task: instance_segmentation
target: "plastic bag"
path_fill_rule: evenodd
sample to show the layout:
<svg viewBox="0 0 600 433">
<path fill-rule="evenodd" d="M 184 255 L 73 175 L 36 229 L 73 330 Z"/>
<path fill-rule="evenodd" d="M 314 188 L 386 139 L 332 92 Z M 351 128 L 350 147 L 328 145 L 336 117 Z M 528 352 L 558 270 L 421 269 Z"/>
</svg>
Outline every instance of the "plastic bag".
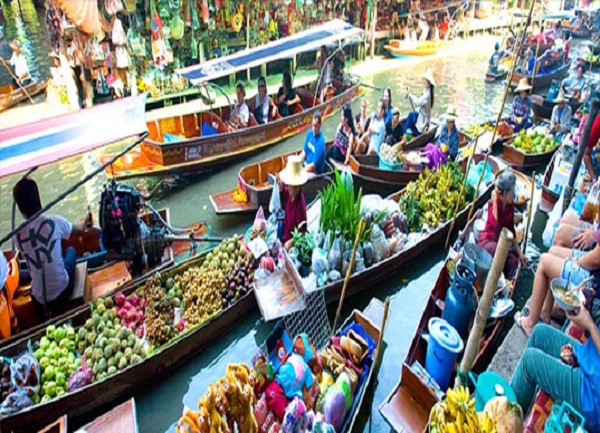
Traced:
<svg viewBox="0 0 600 433">
<path fill-rule="evenodd" d="M 592 187 L 584 204 L 583 209 L 580 216 L 580 220 L 593 224 L 597 220 L 600 204 L 600 200 L 599 196 L 600 192 L 600 182 L 596 182 Z"/>
<path fill-rule="evenodd" d="M 366 267 L 370 267 L 375 261 L 375 255 L 373 245 L 368 241 L 367 241 L 363 243 L 363 255 L 364 263 Z"/>
<path fill-rule="evenodd" d="M 467 184 L 474 189 L 477 187 L 481 174 L 484 169 L 484 165 L 483 165 L 485 161 L 482 161 L 475 166 L 471 166 L 468 173 L 467 178 Z M 493 174 L 490 163 L 485 164 L 485 170 L 480 186 L 480 190 L 485 189 L 487 184 L 493 180 Z"/>
<path fill-rule="evenodd" d="M 92 368 L 86 366 L 86 359 L 85 354 L 82 358 L 82 362 L 81 367 L 71 374 L 69 378 L 68 384 L 67 388 L 68 392 L 73 392 L 91 383 L 93 375 Z"/>
<path fill-rule="evenodd" d="M 331 248 L 329 251 L 328 257 L 329 269 L 340 271 L 342 267 L 342 242 L 341 237 L 337 236 L 335 239 Z"/>
<path fill-rule="evenodd" d="M 27 389 L 17 389 L 17 390 L 8 395 L 5 399 L 0 406 L 0 415 L 6 415 L 18 412 L 24 409 L 33 405 L 33 401 L 28 393 Z"/>
<path fill-rule="evenodd" d="M 552 245 L 553 239 L 555 231 L 561 218 L 564 200 L 564 190 L 563 190 L 548 217 L 547 223 L 542 236 L 543 244 L 549 249 Z"/>
<path fill-rule="evenodd" d="M 278 182 L 276 181 L 273 186 L 272 192 L 269 204 L 269 211 L 272 215 L 273 214 L 278 210 L 282 208 L 280 195 L 279 186 Z"/>
<path fill-rule="evenodd" d="M 329 275 L 329 264 L 327 258 L 327 252 L 319 248 L 316 248 L 313 250 L 311 266 L 314 273 L 316 274 L 319 287 L 323 287 L 326 283 L 328 279 Z"/>
<path fill-rule="evenodd" d="M 14 387 L 24 389 L 29 395 L 33 395 L 39 392 L 40 382 L 40 367 L 35 357 L 29 351 L 20 356 L 11 366 L 11 380 Z"/>
<path fill-rule="evenodd" d="M 334 282 L 342 279 L 341 275 L 342 274 L 338 271 L 334 269 L 329 272 L 329 277 L 328 275 L 329 281 Z"/>
<path fill-rule="evenodd" d="M 255 271 L 254 276 L 255 281 L 261 280 L 267 278 L 270 274 L 270 272 L 263 268 L 259 268 Z"/>
<path fill-rule="evenodd" d="M 374 256 L 375 264 L 389 257 L 390 253 L 389 245 L 382 230 L 380 229 L 378 225 L 374 225 L 372 229 L 370 236 L 370 240 L 372 244 L 374 251 Z"/>
</svg>

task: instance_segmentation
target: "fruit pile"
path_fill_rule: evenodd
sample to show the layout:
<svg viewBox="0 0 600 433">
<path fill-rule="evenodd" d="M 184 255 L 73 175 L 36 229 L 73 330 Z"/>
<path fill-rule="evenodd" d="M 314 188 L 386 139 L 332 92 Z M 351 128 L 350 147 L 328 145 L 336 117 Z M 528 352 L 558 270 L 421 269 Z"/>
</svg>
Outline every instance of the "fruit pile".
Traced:
<svg viewBox="0 0 600 433">
<path fill-rule="evenodd" d="M 148 279 L 144 287 L 144 296 L 146 300 L 146 309 L 145 326 L 147 340 L 154 346 L 161 346 L 170 340 L 176 335 L 177 331 L 173 323 L 175 303 L 172 298 L 164 290 L 161 285 L 161 277 L 158 273 Z"/>
<path fill-rule="evenodd" d="M 65 394 L 67 390 L 67 383 L 70 376 L 81 364 L 80 358 L 76 358 L 76 349 L 80 342 L 79 338 L 72 326 L 62 327 L 57 327 L 54 325 L 49 325 L 46 329 L 46 335 L 41 338 L 39 342 L 39 348 L 33 353 L 39 364 L 41 375 L 41 392 L 42 402 L 48 401 L 55 397 Z"/>
<path fill-rule="evenodd" d="M 526 132 L 522 130 L 515 138 L 513 143 L 514 147 L 527 154 L 533 154 L 549 152 L 555 149 L 559 144 L 552 135 L 544 131 L 536 129 L 531 129 Z"/>
<path fill-rule="evenodd" d="M 233 192 L 232 197 L 235 203 L 247 203 L 248 201 L 248 197 L 247 192 L 243 189 L 242 188 L 241 184 L 238 183 L 236 190 Z"/>
<path fill-rule="evenodd" d="M 197 267 L 193 267 L 185 271 L 183 275 L 175 277 L 181 285 L 186 308 L 183 316 L 186 326 L 193 327 L 202 323 L 221 310 L 222 306 L 222 293 L 226 286 L 226 282 L 223 271 L 219 269 L 202 269 Z"/>
<path fill-rule="evenodd" d="M 252 290 L 252 288 L 254 281 L 254 268 L 252 260 L 248 259 L 248 260 L 237 265 L 235 269 L 226 277 L 226 282 L 221 295 L 222 307 L 225 309 L 237 302 L 242 297 Z M 273 265 L 270 271 L 274 271 L 274 263 L 272 259 Z"/>
<path fill-rule="evenodd" d="M 600 55 L 594 55 L 592 52 L 588 53 L 584 60 L 586 61 L 593 64 L 595 64 L 600 63 Z"/>
<path fill-rule="evenodd" d="M 476 432 L 481 433 L 495 433 L 496 429 L 488 415 L 484 413 L 480 417 L 475 410 L 475 399 L 471 397 L 468 388 L 464 387 L 459 387 L 455 389 L 447 389 L 445 400 L 436 404 L 431 410 L 429 432 L 432 433 Z"/>
<path fill-rule="evenodd" d="M 381 159 L 389 163 L 395 164 L 403 162 L 403 147 L 401 143 L 398 143 L 392 146 L 382 142 L 379 155 Z"/>
<path fill-rule="evenodd" d="M 78 332 L 78 336 L 85 342 L 84 354 L 88 365 L 92 365 L 93 382 L 100 381 L 124 369 L 129 365 L 133 365 L 141 361 L 145 356 L 145 351 L 141 342 L 136 338 L 132 329 L 120 325 L 120 320 L 110 298 L 104 299 L 100 298 L 92 306 L 92 316 Z"/>
<path fill-rule="evenodd" d="M 462 128 L 462 132 L 468 136 L 474 138 L 480 135 L 486 131 L 487 130 L 484 126 L 477 124 L 471 124 Z"/>
<path fill-rule="evenodd" d="M 120 291 L 115 297 L 115 309 L 120 320 L 120 325 L 129 329 L 135 333 L 138 337 L 143 338 L 144 334 L 145 303 L 145 299 L 134 293 L 128 298 Z"/>
<path fill-rule="evenodd" d="M 240 263 L 246 260 L 247 254 L 245 247 L 240 241 L 239 237 L 235 236 L 224 240 L 215 249 L 208 253 L 202 265 L 203 268 L 218 269 L 225 273 L 232 270 Z"/>
</svg>

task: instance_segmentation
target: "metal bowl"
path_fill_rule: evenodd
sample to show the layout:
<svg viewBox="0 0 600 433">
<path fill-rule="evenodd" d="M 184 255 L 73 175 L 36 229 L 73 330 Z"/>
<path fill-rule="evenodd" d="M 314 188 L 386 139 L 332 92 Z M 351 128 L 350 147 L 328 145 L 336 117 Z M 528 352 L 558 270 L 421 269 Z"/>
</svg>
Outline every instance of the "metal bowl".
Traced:
<svg viewBox="0 0 600 433">
<path fill-rule="evenodd" d="M 563 298 L 564 293 L 569 290 L 568 289 L 567 281 L 560 278 L 556 278 L 551 281 L 551 288 L 553 295 L 555 301 L 560 308 L 567 312 L 574 311 L 581 307 L 581 300 L 576 297 L 578 304 L 576 305 L 566 302 Z"/>
</svg>

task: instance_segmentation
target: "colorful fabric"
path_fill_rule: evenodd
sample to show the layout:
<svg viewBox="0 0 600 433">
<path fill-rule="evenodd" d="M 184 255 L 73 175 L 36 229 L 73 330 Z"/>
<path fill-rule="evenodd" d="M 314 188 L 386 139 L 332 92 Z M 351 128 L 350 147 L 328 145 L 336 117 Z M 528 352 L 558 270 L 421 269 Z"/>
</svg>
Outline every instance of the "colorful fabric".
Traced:
<svg viewBox="0 0 600 433">
<path fill-rule="evenodd" d="M 301 232 L 305 233 L 307 229 L 305 224 L 307 219 L 306 208 L 307 208 L 304 194 L 302 189 L 294 199 L 291 198 L 288 187 L 284 185 L 281 195 L 281 200 L 285 214 L 284 220 L 283 237 L 282 242 L 284 243 L 292 238 L 292 232 L 297 228 Z"/>
<path fill-rule="evenodd" d="M 459 146 L 459 134 L 457 129 L 455 126 L 452 132 L 449 131 L 447 124 L 443 124 L 442 126 L 438 128 L 436 142 L 439 147 L 444 143 L 447 147 L 447 152 L 449 156 L 454 160 L 458 154 Z"/>
<path fill-rule="evenodd" d="M 514 122 L 516 118 L 528 119 L 531 115 L 532 102 L 529 96 L 525 96 L 525 98 L 521 98 L 520 94 L 514 97 L 512 104 L 511 120 Z"/>
<path fill-rule="evenodd" d="M 349 138 L 344 132 L 342 127 L 340 127 L 337 132 L 334 141 L 333 146 L 339 149 L 343 156 L 345 156 L 349 146 Z"/>
<path fill-rule="evenodd" d="M 568 282 L 569 287 L 574 287 L 582 283 L 586 279 L 590 277 L 590 271 L 584 269 L 574 260 L 564 260 L 563 267 L 561 271 L 561 278 Z"/>
<path fill-rule="evenodd" d="M 425 88 L 421 96 L 417 97 L 410 93 L 409 92 L 408 96 L 415 110 L 418 114 L 418 118 L 415 125 L 418 130 L 422 132 L 426 130 L 430 123 L 432 105 L 431 92 L 431 88 Z"/>
<path fill-rule="evenodd" d="M 600 431 L 600 354 L 591 337 L 585 344 L 577 344 L 574 348 L 574 352 L 579 362 L 579 370 L 581 377 L 581 404 L 582 414 L 586 420 L 586 425 L 590 432 Z"/>
<path fill-rule="evenodd" d="M 502 198 L 500 194 L 497 194 L 494 204 L 493 199 L 488 202 L 487 219 L 485 227 L 480 236 L 479 241 L 479 246 L 483 246 L 484 242 L 491 241 L 497 242 L 501 231 L 504 227 L 511 231 L 514 237 L 516 238 L 516 234 L 514 220 L 514 203 L 508 203 L 502 207 Z M 494 205 L 497 208 L 498 220 L 494 215 L 493 209 Z"/>
<path fill-rule="evenodd" d="M 424 149 L 424 151 L 427 155 L 428 160 L 427 167 L 430 170 L 437 170 L 441 165 L 445 165 L 448 160 L 448 156 L 446 153 L 442 152 L 439 146 L 430 142 Z"/>
<path fill-rule="evenodd" d="M 370 138 L 369 147 L 371 149 L 378 154 L 382 143 L 384 139 L 385 131 L 385 124 L 383 119 L 379 119 L 376 117 L 374 117 L 371 123 L 371 134 Z"/>
</svg>

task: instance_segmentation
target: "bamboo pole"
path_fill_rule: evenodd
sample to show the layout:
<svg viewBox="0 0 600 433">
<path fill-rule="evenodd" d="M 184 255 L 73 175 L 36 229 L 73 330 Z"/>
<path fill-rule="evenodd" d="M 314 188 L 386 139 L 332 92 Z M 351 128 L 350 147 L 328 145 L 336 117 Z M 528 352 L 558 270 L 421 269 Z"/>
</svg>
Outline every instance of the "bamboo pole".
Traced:
<svg viewBox="0 0 600 433">
<path fill-rule="evenodd" d="M 362 218 L 359 223 L 357 234 L 354 243 L 350 263 L 346 273 L 342 289 L 342 291 L 337 310 L 332 331 L 333 333 L 337 329 L 337 325 L 340 319 L 341 314 L 344 300 L 347 288 L 355 261 L 356 252 L 366 225 L 365 221 Z"/>
<path fill-rule="evenodd" d="M 503 227 L 484 289 L 477 310 L 474 323 L 469 334 L 463 358 L 460 364 L 456 380 L 455 386 L 467 386 L 466 379 L 463 383 L 463 379 L 470 370 L 477 355 L 482 334 L 488 319 L 489 313 L 500 276 L 503 270 L 508 253 L 513 241 L 513 234 L 507 229 Z"/>
<path fill-rule="evenodd" d="M 522 33 L 520 42 L 516 48 L 516 58 L 513 64 L 505 87 L 503 99 L 496 121 L 492 136 L 491 142 L 493 146 L 496 137 L 498 124 L 500 123 L 508 94 L 508 91 L 514 75 L 518 58 L 518 54 L 521 50 L 526 37 L 526 32 L 531 20 L 535 2 L 536 1 L 532 0 L 527 19 Z M 475 194 L 469 211 L 468 218 L 470 220 L 473 214 L 477 197 L 477 194 Z M 485 170 L 482 170 L 476 188 L 476 192 L 479 190 Z M 489 153 L 486 153 L 485 158 L 484 167 L 487 162 L 489 157 Z"/>
<path fill-rule="evenodd" d="M 380 364 L 382 356 L 382 349 L 384 334 L 385 329 L 389 312 L 390 297 L 388 296 L 385 300 L 383 316 L 380 329 L 380 333 L 379 338 L 377 344 L 377 352 L 375 360 L 375 369 Z"/>
<path fill-rule="evenodd" d="M 6 69 L 10 75 L 15 81 L 20 89 L 22 90 L 29 100 L 31 104 L 34 104 L 34 101 L 31 96 L 22 85 L 19 80 L 18 77 L 16 77 L 15 73 L 14 75 L 10 68 L 6 63 L 6 61 L 2 58 L 0 58 L 2 64 Z"/>
<path fill-rule="evenodd" d="M 534 170 L 531 176 L 532 180 L 531 189 L 528 206 L 528 212 L 525 230 L 523 242 L 523 255 L 525 255 L 526 250 L 528 242 L 528 237 L 530 228 L 532 211 L 533 207 L 533 199 L 535 188 L 535 176 L 536 172 Z"/>
<path fill-rule="evenodd" d="M 530 85 L 531 85 L 533 92 L 533 85 L 536 74 L 537 67 L 538 61 L 539 50 L 541 41 L 542 29 L 542 19 L 540 16 L 540 32 L 538 36 L 538 41 L 537 41 L 535 57 L 533 70 L 532 73 L 532 77 Z"/>
</svg>

